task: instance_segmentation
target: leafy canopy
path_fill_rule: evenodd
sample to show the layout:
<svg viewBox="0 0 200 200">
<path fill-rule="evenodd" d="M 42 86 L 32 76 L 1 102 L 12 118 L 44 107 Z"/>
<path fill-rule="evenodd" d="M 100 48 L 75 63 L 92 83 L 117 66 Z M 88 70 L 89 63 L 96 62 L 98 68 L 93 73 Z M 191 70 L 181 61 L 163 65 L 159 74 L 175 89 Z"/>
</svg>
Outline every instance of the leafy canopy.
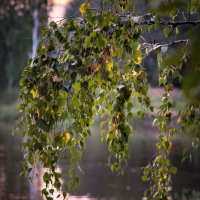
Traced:
<svg viewBox="0 0 200 200">
<path fill-rule="evenodd" d="M 180 71 L 183 65 L 189 65 L 193 66 L 192 70 L 198 70 L 199 64 L 195 59 L 195 37 L 190 38 L 187 34 L 181 35 L 179 28 L 183 25 L 191 25 L 192 29 L 199 30 L 199 20 L 197 15 L 193 16 L 193 20 L 182 20 L 189 7 L 191 12 L 195 13 L 199 7 L 198 1 L 191 1 L 190 6 L 186 1 L 179 1 L 175 2 L 167 1 L 158 8 L 156 4 L 149 4 L 155 7 L 147 14 L 138 16 L 134 11 L 134 6 L 130 0 L 103 0 L 101 9 L 93 8 L 90 1 L 82 4 L 79 11 L 81 15 L 56 22 L 51 22 L 49 28 L 43 30 L 40 43 L 37 50 L 37 56 L 30 61 L 23 73 L 20 85 L 20 95 L 21 103 L 18 109 L 23 113 L 18 123 L 23 127 L 22 136 L 24 140 L 23 146 L 26 160 L 23 165 L 26 176 L 35 168 L 36 156 L 42 165 L 47 169 L 43 177 L 46 187 L 41 191 L 47 199 L 53 199 L 54 189 L 61 190 L 61 175 L 56 170 L 57 164 L 62 153 L 67 151 L 71 164 L 69 171 L 67 187 L 69 192 L 72 188 L 77 192 L 79 180 L 76 173 L 82 154 L 82 149 L 86 147 L 86 138 L 91 135 L 90 128 L 98 115 L 103 119 L 100 124 L 102 141 L 106 143 L 110 152 L 109 163 L 111 170 L 118 174 L 123 173 L 123 168 L 129 155 L 129 138 L 133 130 L 128 122 L 133 116 L 133 100 L 137 99 L 140 105 L 137 114 L 141 119 L 145 119 L 146 114 L 151 113 L 154 119 L 153 124 L 159 127 L 161 133 L 156 144 L 157 153 L 154 159 L 144 168 L 142 180 L 150 183 L 149 189 L 143 194 L 150 199 L 168 199 L 168 187 L 171 181 L 171 175 L 176 173 L 177 169 L 170 162 L 169 155 L 173 144 L 172 140 L 177 132 L 172 122 L 174 104 L 170 96 L 173 89 L 172 80 L 177 77 L 181 79 Z M 156 53 L 159 70 L 159 81 L 163 89 L 163 97 L 159 110 L 155 113 L 148 94 L 147 74 L 142 62 L 153 52 Z M 198 93 L 189 93 L 187 106 L 179 112 L 178 122 L 182 128 L 197 127 L 199 122 L 199 117 L 197 113 L 199 109 Z M 161 28 L 164 43 L 151 43 L 145 38 L 145 34 L 152 33 L 151 30 L 155 31 Z M 194 134 L 195 141 L 199 141 L 199 134 Z M 166 40 L 164 36 L 174 35 Z M 174 46 L 180 50 L 174 53 Z M 63 198 L 67 196 L 67 192 L 63 192 Z M 165 12 L 169 13 L 166 18 Z M 177 16 L 181 19 L 176 21 Z"/>
</svg>

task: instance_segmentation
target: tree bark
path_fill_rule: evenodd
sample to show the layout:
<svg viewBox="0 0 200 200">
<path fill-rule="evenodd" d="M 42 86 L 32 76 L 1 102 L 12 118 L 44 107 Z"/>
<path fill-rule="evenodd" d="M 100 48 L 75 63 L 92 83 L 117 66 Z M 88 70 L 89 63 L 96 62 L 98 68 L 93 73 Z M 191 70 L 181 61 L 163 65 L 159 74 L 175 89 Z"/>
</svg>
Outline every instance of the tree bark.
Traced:
<svg viewBox="0 0 200 200">
<path fill-rule="evenodd" d="M 29 199 L 32 200 L 37 200 L 39 197 L 39 191 L 41 187 L 40 184 L 41 177 L 41 173 L 40 171 L 41 169 L 38 161 L 36 159 L 35 163 L 35 167 L 34 171 L 30 172 L 30 176 L 32 176 L 32 181 L 30 182 L 29 180 Z M 34 9 L 32 14 L 33 18 L 33 22 L 32 37 L 32 59 L 36 56 L 36 52 L 38 43 L 39 27 L 39 7 L 37 2 L 36 5 Z M 29 140 L 27 139 L 29 138 L 25 138 L 25 141 Z M 28 166 L 31 167 L 33 166 Z"/>
<path fill-rule="evenodd" d="M 36 7 L 33 12 L 33 20 L 34 24 L 32 32 L 32 58 L 36 56 L 36 52 L 38 41 L 39 24 L 39 11 L 37 7 Z"/>
</svg>

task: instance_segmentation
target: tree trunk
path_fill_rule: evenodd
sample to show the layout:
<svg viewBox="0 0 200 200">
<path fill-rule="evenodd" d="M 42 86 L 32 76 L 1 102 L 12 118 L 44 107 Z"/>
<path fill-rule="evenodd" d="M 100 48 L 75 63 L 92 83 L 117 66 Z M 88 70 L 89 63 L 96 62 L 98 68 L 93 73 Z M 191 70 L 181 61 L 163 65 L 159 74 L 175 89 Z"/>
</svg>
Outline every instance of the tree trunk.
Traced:
<svg viewBox="0 0 200 200">
<path fill-rule="evenodd" d="M 32 58 L 36 56 L 36 52 L 38 41 L 39 24 L 39 11 L 37 7 L 36 7 L 33 12 L 33 18 L 34 24 L 32 34 Z"/>
<path fill-rule="evenodd" d="M 7 84 L 7 90 L 10 91 L 11 91 L 11 89 L 13 85 L 13 75 L 15 72 L 15 68 L 14 70 L 15 66 L 13 60 L 14 58 L 12 45 L 9 40 L 9 38 L 5 40 L 7 52 L 7 60 L 8 58 L 7 63 L 6 72 L 8 81 Z"/>
<path fill-rule="evenodd" d="M 30 172 L 30 176 L 32 176 L 32 181 L 30 182 L 29 180 L 29 199 L 32 200 L 37 200 L 39 197 L 39 191 L 41 186 L 40 181 L 41 174 L 40 170 L 41 170 L 40 166 L 37 160 L 35 162 L 35 167 L 34 172 L 32 171 Z M 36 56 L 36 52 L 38 43 L 39 27 L 39 9 L 36 5 L 33 11 L 33 23 L 34 21 L 32 32 L 32 59 Z M 27 138 L 25 138 L 25 141 L 29 139 Z M 30 166 L 28 167 L 33 167 L 31 166 Z"/>
</svg>

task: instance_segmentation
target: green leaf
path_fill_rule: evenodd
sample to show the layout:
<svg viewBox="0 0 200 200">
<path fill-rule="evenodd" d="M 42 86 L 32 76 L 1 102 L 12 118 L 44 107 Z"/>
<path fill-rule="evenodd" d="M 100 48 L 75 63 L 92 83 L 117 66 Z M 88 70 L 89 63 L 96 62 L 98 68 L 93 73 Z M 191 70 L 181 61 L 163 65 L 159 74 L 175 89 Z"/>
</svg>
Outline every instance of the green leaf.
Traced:
<svg viewBox="0 0 200 200">
<path fill-rule="evenodd" d="M 80 159 L 82 158 L 82 152 L 81 151 L 77 151 L 76 154 L 77 158 Z"/>
<path fill-rule="evenodd" d="M 73 88 L 75 89 L 75 93 L 79 93 L 79 92 L 81 89 L 81 84 L 78 82 L 77 82 L 73 84 Z"/>
<path fill-rule="evenodd" d="M 27 159 L 28 161 L 31 165 L 32 167 L 34 164 L 34 155 L 30 153 L 29 152 Z"/>
<path fill-rule="evenodd" d="M 66 198 L 67 194 L 68 193 L 64 192 L 63 193 L 64 200 Z"/>
<path fill-rule="evenodd" d="M 100 126 L 100 128 L 102 128 L 106 125 L 106 121 L 101 121 Z"/>
<path fill-rule="evenodd" d="M 154 108 L 155 107 L 151 106 L 149 108 L 151 112 L 154 112 Z"/>
<path fill-rule="evenodd" d="M 55 29 L 57 28 L 57 24 L 53 21 L 51 22 L 50 22 L 49 26 Z"/>
<path fill-rule="evenodd" d="M 73 177 L 75 170 L 74 172 L 74 168 L 70 168 L 72 169 L 69 169 L 69 176 L 72 177 Z"/>
<path fill-rule="evenodd" d="M 167 38 L 168 37 L 170 32 L 171 32 L 171 29 L 169 27 L 165 27 L 163 31 L 165 38 Z"/>
<path fill-rule="evenodd" d="M 63 38 L 64 39 L 61 32 L 58 30 L 55 31 L 55 36 L 58 41 L 61 42 L 62 42 Z"/>
<path fill-rule="evenodd" d="M 147 182 L 147 176 L 142 176 L 141 178 L 143 182 Z"/>
<path fill-rule="evenodd" d="M 73 180 L 71 180 L 67 182 L 67 186 L 69 190 L 71 190 L 73 185 Z"/>
<path fill-rule="evenodd" d="M 54 190 L 54 189 L 50 189 L 49 191 L 53 196 Z"/>
<path fill-rule="evenodd" d="M 170 168 L 170 172 L 173 174 L 176 174 L 177 172 L 177 168 L 173 166 L 173 167 Z"/>
<path fill-rule="evenodd" d="M 78 185 L 80 181 L 79 177 L 75 177 L 75 181 Z"/>
<path fill-rule="evenodd" d="M 43 130 L 47 132 L 49 132 L 50 128 L 50 126 L 42 119 L 37 119 L 36 121 L 36 125 Z"/>
</svg>

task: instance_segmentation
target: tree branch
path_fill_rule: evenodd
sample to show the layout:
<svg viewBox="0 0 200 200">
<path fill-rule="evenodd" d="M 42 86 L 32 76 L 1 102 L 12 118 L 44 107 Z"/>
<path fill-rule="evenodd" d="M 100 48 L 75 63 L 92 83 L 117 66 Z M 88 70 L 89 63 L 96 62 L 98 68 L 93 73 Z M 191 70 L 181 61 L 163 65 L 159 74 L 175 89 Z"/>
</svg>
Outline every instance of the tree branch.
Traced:
<svg viewBox="0 0 200 200">
<path fill-rule="evenodd" d="M 179 40 L 173 41 L 169 43 L 162 44 L 156 43 L 155 44 L 149 43 L 143 43 L 141 47 L 141 49 L 151 48 L 150 49 L 150 50 L 143 58 L 143 59 L 150 55 L 150 53 L 151 53 L 159 48 L 166 47 L 168 47 L 175 44 L 184 43 L 188 44 L 189 40 L 190 39 L 186 39 L 184 40 Z"/>
<path fill-rule="evenodd" d="M 171 26 L 174 28 L 181 25 L 191 25 L 195 26 L 199 24 L 200 24 L 200 20 L 196 20 L 198 21 L 160 21 L 158 24 L 162 25 Z M 154 16 L 149 16 L 149 18 L 144 20 L 145 16 L 135 16 L 130 18 L 133 18 L 131 19 L 135 21 L 135 25 L 152 25 L 156 24 L 156 17 Z"/>
<path fill-rule="evenodd" d="M 150 43 L 144 43 L 141 45 L 148 47 L 154 47 L 156 49 L 160 47 L 170 46 L 174 44 L 181 43 L 186 43 L 184 42 L 188 43 L 189 41 L 189 39 L 182 39 L 184 40 L 179 40 L 173 41 L 169 43 L 162 44 L 158 43 L 152 43 L 154 44 Z"/>
<path fill-rule="evenodd" d="M 194 26 L 200 24 L 200 20 L 196 20 L 198 21 L 176 21 L 178 22 L 164 21 L 160 22 L 161 25 L 169 25 L 175 27 L 181 25 L 193 25 Z"/>
</svg>

